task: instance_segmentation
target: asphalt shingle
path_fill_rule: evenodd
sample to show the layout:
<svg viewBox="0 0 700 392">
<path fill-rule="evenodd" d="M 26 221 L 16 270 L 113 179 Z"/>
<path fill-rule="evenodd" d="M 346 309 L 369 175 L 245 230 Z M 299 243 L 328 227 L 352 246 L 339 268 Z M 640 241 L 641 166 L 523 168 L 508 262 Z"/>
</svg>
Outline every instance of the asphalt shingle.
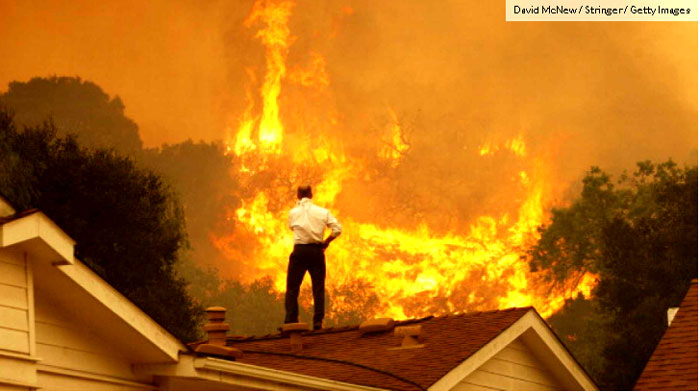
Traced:
<svg viewBox="0 0 700 392">
<path fill-rule="evenodd" d="M 635 386 L 634 390 L 698 390 L 698 294 L 697 279 L 694 279 L 686 295 L 681 304 L 678 312 L 656 348 L 644 369 Z"/>
<path fill-rule="evenodd" d="M 421 324 L 423 332 L 420 342 L 423 346 L 419 348 L 395 349 L 401 346 L 401 338 L 392 331 L 379 332 L 362 336 L 358 327 L 330 328 L 303 334 L 303 352 L 294 355 L 288 338 L 276 334 L 262 337 L 229 337 L 227 345 L 243 350 L 243 355 L 236 361 L 278 370 L 297 373 L 349 383 L 371 386 L 384 389 L 407 390 L 426 389 L 493 339 L 532 309 L 528 307 L 486 312 L 482 312 L 400 321 L 395 326 Z M 189 346 L 196 348 L 196 343 Z"/>
</svg>

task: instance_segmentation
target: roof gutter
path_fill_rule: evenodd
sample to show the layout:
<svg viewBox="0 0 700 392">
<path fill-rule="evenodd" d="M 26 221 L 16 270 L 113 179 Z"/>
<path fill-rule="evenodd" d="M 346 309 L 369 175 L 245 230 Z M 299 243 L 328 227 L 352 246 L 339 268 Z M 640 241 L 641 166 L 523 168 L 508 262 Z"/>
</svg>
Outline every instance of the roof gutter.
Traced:
<svg viewBox="0 0 700 392">
<path fill-rule="evenodd" d="M 249 364 L 210 357 L 195 358 L 193 364 L 195 369 L 203 369 L 220 372 L 257 380 L 264 380 L 279 384 L 285 384 L 300 387 L 304 389 L 327 390 L 379 390 L 379 389 L 357 384 L 352 384 L 295 373 L 276 370 Z"/>
<path fill-rule="evenodd" d="M 181 353 L 178 364 L 151 364 L 135 365 L 134 370 L 141 374 L 147 374 L 155 376 L 196 379 L 203 381 L 211 381 L 224 384 L 231 389 L 281 390 L 286 389 L 315 390 L 381 390 L 376 388 L 355 384 L 347 383 L 295 373 L 282 371 L 239 362 L 210 357 L 198 357 L 191 354 Z"/>
</svg>

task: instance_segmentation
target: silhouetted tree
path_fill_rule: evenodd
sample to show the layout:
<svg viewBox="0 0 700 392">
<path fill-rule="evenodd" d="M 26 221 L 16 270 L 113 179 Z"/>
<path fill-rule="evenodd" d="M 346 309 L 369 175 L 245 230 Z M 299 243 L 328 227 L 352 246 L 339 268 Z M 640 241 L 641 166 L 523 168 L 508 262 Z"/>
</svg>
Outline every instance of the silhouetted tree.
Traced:
<svg viewBox="0 0 700 392">
<path fill-rule="evenodd" d="M 0 96 L 0 104 L 14 112 L 15 123 L 19 126 L 36 127 L 51 118 L 60 137 L 70 133 L 74 133 L 82 146 L 94 148 L 113 148 L 122 154 L 133 155 L 140 151 L 142 144 L 136 123 L 124 115 L 124 105 L 118 96 L 111 98 L 97 85 L 89 81 L 84 81 L 77 77 L 53 77 L 46 78 L 35 77 L 27 82 L 14 81 L 9 84 L 8 91 Z"/>
<path fill-rule="evenodd" d="M 698 196 L 697 167 L 679 169 L 672 161 L 656 164 L 647 161 L 638 163 L 638 169 L 631 177 L 624 173 L 614 185 L 610 176 L 598 168 L 592 168 L 584 179 L 581 196 L 568 207 L 554 210 L 551 223 L 541 228 L 541 240 L 529 250 L 531 269 L 547 271 L 552 280 L 561 284 L 569 278 L 579 276 L 586 272 L 598 273 L 599 283 L 594 290 L 592 303 L 584 306 L 579 302 L 571 302 L 552 318 L 554 329 L 574 338 L 563 339 L 596 379 L 601 387 L 608 389 L 628 389 L 632 387 L 666 328 L 666 309 L 679 303 L 689 286 L 690 280 L 697 277 L 697 208 Z M 567 317 L 581 318 L 583 308 L 588 323 L 568 324 Z M 597 324 L 600 328 L 590 328 L 589 322 Z"/>
<path fill-rule="evenodd" d="M 234 156 L 225 154 L 225 148 L 221 142 L 206 143 L 202 142 L 196 143 L 189 140 L 181 143 L 170 145 L 166 144 L 159 148 L 143 150 L 140 160 L 142 165 L 156 172 L 169 182 L 179 195 L 183 205 L 187 231 L 192 251 L 191 256 L 197 265 L 211 265 L 214 259 L 222 257 L 209 238 L 212 232 L 222 232 L 217 230 L 222 223 L 228 223 L 225 218 L 228 211 L 238 207 L 240 200 L 233 196 L 240 186 L 230 172 L 236 163 Z"/>
<path fill-rule="evenodd" d="M 153 173 L 136 167 L 131 159 L 119 156 L 108 150 L 89 150 L 81 147 L 72 136 L 56 137 L 57 130 L 50 122 L 18 132 L 9 114 L 0 108 L 0 192 L 19 210 L 37 207 L 50 217 L 76 241 L 76 256 L 92 268 L 108 282 L 162 325 L 184 341 L 195 340 L 200 310 L 186 293 L 185 282 L 175 277 L 174 268 L 179 250 L 187 244 L 181 208 L 170 189 Z"/>
</svg>

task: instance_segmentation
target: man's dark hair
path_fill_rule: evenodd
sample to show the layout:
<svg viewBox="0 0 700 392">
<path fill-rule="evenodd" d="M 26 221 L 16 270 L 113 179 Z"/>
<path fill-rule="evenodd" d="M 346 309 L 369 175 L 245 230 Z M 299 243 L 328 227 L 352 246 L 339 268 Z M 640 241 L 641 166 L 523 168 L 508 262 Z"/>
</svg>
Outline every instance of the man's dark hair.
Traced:
<svg viewBox="0 0 700 392">
<path fill-rule="evenodd" d="M 298 199 L 307 198 L 312 198 L 312 190 L 310 185 L 302 185 L 304 186 L 299 186 L 297 190 L 297 197 Z"/>
</svg>

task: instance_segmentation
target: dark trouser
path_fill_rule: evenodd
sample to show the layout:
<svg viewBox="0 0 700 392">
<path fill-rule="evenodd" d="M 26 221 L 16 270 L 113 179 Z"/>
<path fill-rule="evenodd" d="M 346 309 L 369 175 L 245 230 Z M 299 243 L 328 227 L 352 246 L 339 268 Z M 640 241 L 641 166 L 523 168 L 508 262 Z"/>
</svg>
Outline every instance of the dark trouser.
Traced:
<svg viewBox="0 0 700 392">
<path fill-rule="evenodd" d="M 298 322 L 298 299 L 300 287 L 307 270 L 311 277 L 314 302 L 314 312 L 313 321 L 314 325 L 321 324 L 324 317 L 324 300 L 326 268 L 325 263 L 325 256 L 322 245 L 318 244 L 306 244 L 302 245 L 295 245 L 293 251 L 290 255 L 287 276 L 285 303 L 286 316 L 285 317 L 285 323 L 294 323 Z"/>
</svg>

